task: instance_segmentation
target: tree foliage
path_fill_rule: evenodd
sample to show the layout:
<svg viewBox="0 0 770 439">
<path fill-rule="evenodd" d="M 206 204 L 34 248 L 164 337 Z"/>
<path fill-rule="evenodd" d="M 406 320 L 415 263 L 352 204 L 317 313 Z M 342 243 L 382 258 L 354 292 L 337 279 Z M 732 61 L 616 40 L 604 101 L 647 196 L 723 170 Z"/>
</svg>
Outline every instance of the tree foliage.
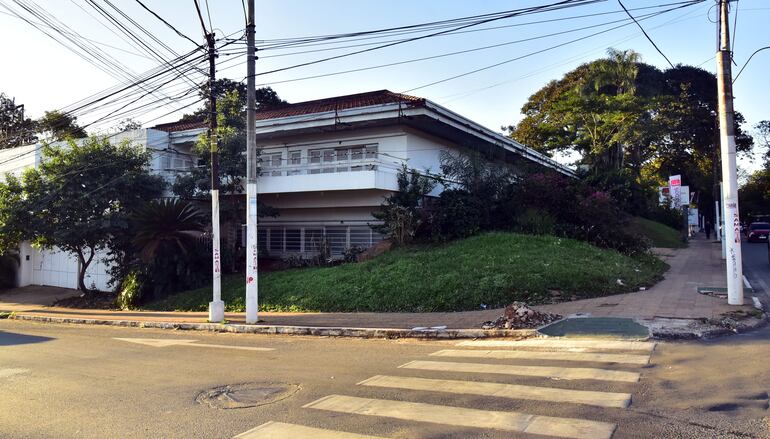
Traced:
<svg viewBox="0 0 770 439">
<path fill-rule="evenodd" d="M 510 127 L 511 137 L 546 154 L 562 151 L 576 152 L 594 177 L 594 184 L 605 180 L 617 184 L 620 177 L 628 181 L 622 184 L 638 192 L 633 197 L 626 197 L 632 204 L 623 207 L 635 212 L 644 210 L 644 204 L 654 204 L 654 187 L 666 182 L 669 175 L 680 174 L 691 190 L 699 193 L 703 205 L 710 209 L 714 182 L 715 155 L 718 151 L 717 100 L 716 76 L 696 67 L 680 65 L 664 71 L 640 62 L 638 55 L 628 51 L 622 52 L 610 49 L 608 57 L 579 66 L 557 81 L 552 81 L 530 97 L 522 109 L 524 117 L 518 125 Z M 736 113 L 735 122 L 737 151 L 748 152 L 753 144 L 752 137 L 740 128 L 744 120 L 740 113 Z M 599 187 L 609 190 L 613 187 Z"/>
<path fill-rule="evenodd" d="M 383 223 L 371 226 L 374 230 L 393 240 L 398 245 L 408 244 L 414 239 L 421 225 L 425 222 L 420 207 L 426 195 L 432 191 L 437 184 L 433 179 L 403 165 L 397 176 L 398 190 L 389 195 L 381 206 L 380 210 L 372 213 L 373 217 Z"/>
<path fill-rule="evenodd" d="M 68 139 L 76 139 L 88 137 L 86 131 L 77 124 L 77 118 L 57 110 L 46 111 L 42 117 L 36 121 L 36 125 L 37 131 L 45 137 L 49 141 L 62 141 Z"/>
<path fill-rule="evenodd" d="M 164 186 L 162 178 L 149 175 L 149 155 L 127 143 L 113 145 L 107 139 L 93 137 L 80 142 L 70 140 L 63 146 L 44 145 L 42 162 L 38 168 L 27 170 L 20 179 L 10 174 L 0 186 L 0 251 L 13 250 L 23 239 L 45 248 L 56 247 L 77 256 L 80 263 L 77 288 L 88 292 L 84 279 L 86 271 L 98 252 L 106 248 L 113 237 L 126 232 L 129 214 L 147 201 L 160 196 Z"/>
</svg>

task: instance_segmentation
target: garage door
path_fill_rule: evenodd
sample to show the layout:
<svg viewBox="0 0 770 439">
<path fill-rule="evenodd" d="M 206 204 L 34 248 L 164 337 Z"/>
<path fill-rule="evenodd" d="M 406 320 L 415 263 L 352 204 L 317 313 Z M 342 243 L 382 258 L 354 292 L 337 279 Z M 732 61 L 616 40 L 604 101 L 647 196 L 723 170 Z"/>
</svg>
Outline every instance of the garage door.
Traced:
<svg viewBox="0 0 770 439">
<path fill-rule="evenodd" d="M 61 251 L 57 248 L 38 250 L 33 253 L 34 260 L 33 269 L 33 283 L 37 285 L 55 286 L 65 288 L 77 288 L 77 280 L 78 264 L 77 257 L 66 252 Z"/>
</svg>

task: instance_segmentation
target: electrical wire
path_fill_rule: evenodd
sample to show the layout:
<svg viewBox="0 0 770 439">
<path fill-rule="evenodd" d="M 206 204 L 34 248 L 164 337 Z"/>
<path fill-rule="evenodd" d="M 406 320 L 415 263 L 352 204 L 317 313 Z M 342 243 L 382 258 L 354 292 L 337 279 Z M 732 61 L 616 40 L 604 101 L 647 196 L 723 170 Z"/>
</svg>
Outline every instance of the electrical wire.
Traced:
<svg viewBox="0 0 770 439">
<path fill-rule="evenodd" d="M 191 38 L 184 34 L 171 24 L 160 16 L 154 11 L 148 7 L 140 0 L 135 0 L 139 5 L 158 19 L 175 32 L 181 37 L 186 39 L 192 43 L 196 46 L 199 44 Z"/>
<path fill-rule="evenodd" d="M 355 55 L 420 40 L 437 36 L 453 31 L 458 31 L 467 28 L 495 21 L 514 17 L 526 14 L 541 12 L 548 10 L 560 9 L 567 6 L 574 7 L 594 3 L 601 0 L 563 0 L 552 4 L 520 9 L 503 15 L 476 21 L 446 30 L 409 38 L 394 42 L 383 44 L 373 47 L 311 61 L 301 63 L 258 73 L 254 76 L 260 76 L 284 71 L 292 69 L 316 64 Z"/>
<path fill-rule="evenodd" d="M 753 57 L 758 53 L 765 50 L 770 49 L 770 46 L 766 46 L 759 49 L 758 48 L 755 52 L 754 51 L 741 68 L 738 73 L 733 80 L 733 84 L 736 81 Z"/>
<path fill-rule="evenodd" d="M 626 23 L 604 30 L 587 35 L 546 48 L 535 51 L 499 62 L 459 74 L 421 85 L 402 92 L 407 93 L 435 85 L 497 67 L 512 62 L 538 54 L 542 53 L 580 41 L 605 33 L 630 25 L 632 23 Z M 695 4 L 704 0 L 695 0 L 689 4 L 669 9 L 669 10 L 656 13 L 658 15 Z"/>
<path fill-rule="evenodd" d="M 663 56 L 672 68 L 675 68 L 673 64 L 665 54 L 661 50 L 657 45 L 647 33 L 638 21 L 633 16 L 624 5 L 621 0 L 617 0 L 620 5 L 630 18 L 632 18 L 649 42 L 651 43 L 661 56 Z"/>
</svg>

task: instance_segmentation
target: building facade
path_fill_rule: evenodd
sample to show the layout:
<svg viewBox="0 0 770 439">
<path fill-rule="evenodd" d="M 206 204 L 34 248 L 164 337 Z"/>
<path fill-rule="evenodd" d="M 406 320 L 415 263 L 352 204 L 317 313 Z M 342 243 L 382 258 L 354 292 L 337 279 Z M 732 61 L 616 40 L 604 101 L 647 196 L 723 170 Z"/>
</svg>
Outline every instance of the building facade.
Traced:
<svg viewBox="0 0 770 439">
<path fill-rule="evenodd" d="M 542 167 L 573 176 L 573 171 L 549 158 L 426 99 L 381 90 L 372 92 L 290 104 L 277 109 L 257 112 L 256 131 L 261 168 L 258 184 L 258 196 L 261 202 L 278 210 L 279 216 L 260 218 L 258 232 L 259 247 L 271 257 L 309 257 L 319 253 L 322 246 L 328 249 L 333 257 L 338 257 L 351 247 L 367 248 L 383 238 L 370 227 L 377 221 L 372 215 L 388 195 L 398 189 L 397 176 L 403 166 L 427 175 L 439 175 L 443 154 L 480 153 L 489 160 L 504 164 L 515 171 L 524 167 Z M 191 150 L 198 136 L 207 129 L 203 123 L 179 122 L 116 134 L 110 140 L 119 142 L 126 140 L 152 153 L 151 169 L 172 184 L 178 174 L 190 171 L 198 162 Z M 78 258 L 56 250 L 37 250 L 25 243 L 21 248 L 22 265 L 19 278 L 21 285 L 37 284 L 76 288 Z M 40 149 L 38 144 L 0 151 L 0 174 L 18 173 L 41 162 Z M 86 285 L 108 290 L 108 267 L 96 257 L 89 270 Z M 437 196 L 443 188 L 438 184 L 430 195 Z"/>
</svg>

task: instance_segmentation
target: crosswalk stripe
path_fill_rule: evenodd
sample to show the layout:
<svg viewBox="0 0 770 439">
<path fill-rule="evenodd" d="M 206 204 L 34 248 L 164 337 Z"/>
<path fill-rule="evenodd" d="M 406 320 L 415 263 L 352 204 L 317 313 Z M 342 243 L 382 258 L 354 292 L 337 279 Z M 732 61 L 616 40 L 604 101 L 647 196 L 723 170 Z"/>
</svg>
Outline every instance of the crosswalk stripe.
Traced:
<svg viewBox="0 0 770 439">
<path fill-rule="evenodd" d="M 627 408 L 631 401 L 631 395 L 627 393 L 620 393 L 574 390 L 558 388 L 541 387 L 484 382 L 432 379 L 409 377 L 384 376 L 378 375 L 358 383 L 359 385 L 381 387 L 475 395 L 518 399 L 582 404 L 607 407 Z"/>
<path fill-rule="evenodd" d="M 638 382 L 641 374 L 634 372 L 589 368 L 576 368 L 510 365 L 455 362 L 442 362 L 417 360 L 406 363 L 398 368 L 438 371 L 470 373 L 484 373 L 542 377 L 562 379 L 576 379 L 613 381 L 626 382 Z"/>
<path fill-rule="evenodd" d="M 584 348 L 585 349 L 604 349 L 627 350 L 652 352 L 656 344 L 653 342 L 629 341 L 590 339 L 542 338 L 533 338 L 522 340 L 468 340 L 458 343 L 457 346 L 474 347 L 537 347 L 557 349 L 559 348 L 572 349 Z"/>
<path fill-rule="evenodd" d="M 649 355 L 618 354 L 598 353 L 562 352 L 525 351 L 507 350 L 456 350 L 448 349 L 432 353 L 431 356 L 450 357 L 486 358 L 503 359 L 522 359 L 545 360 L 568 361 L 599 362 L 638 364 L 643 365 L 649 363 Z"/>
<path fill-rule="evenodd" d="M 542 416 L 513 412 L 493 411 L 401 401 L 372 399 L 339 395 L 330 395 L 308 404 L 302 407 L 336 412 L 385 417 L 405 420 L 464 427 L 492 429 L 579 439 L 610 439 L 616 427 L 615 424 L 588 420 Z"/>
<path fill-rule="evenodd" d="M 383 439 L 382 437 L 356 434 L 352 433 L 308 427 L 292 424 L 271 421 L 236 436 L 232 439 Z"/>
</svg>

